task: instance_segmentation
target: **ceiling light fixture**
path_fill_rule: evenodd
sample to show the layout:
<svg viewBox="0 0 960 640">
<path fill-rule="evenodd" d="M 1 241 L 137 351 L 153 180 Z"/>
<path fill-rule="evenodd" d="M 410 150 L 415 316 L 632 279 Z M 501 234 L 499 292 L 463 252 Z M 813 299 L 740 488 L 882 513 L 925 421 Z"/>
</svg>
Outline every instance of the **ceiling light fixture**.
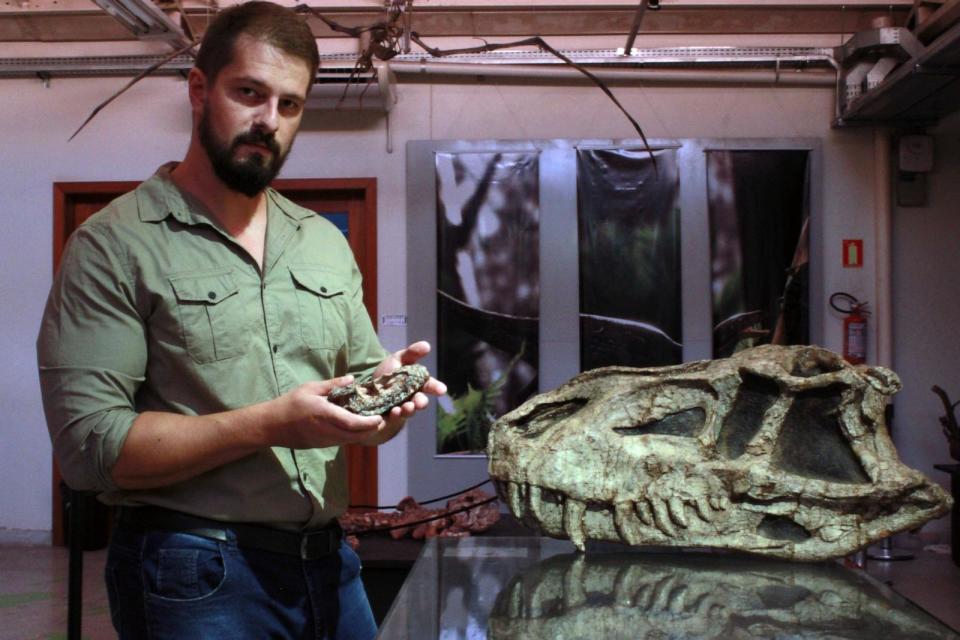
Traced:
<svg viewBox="0 0 960 640">
<path fill-rule="evenodd" d="M 159 7 L 149 0 L 92 0 L 99 6 L 138 38 L 144 40 L 151 40 L 155 39 L 168 41 L 176 48 L 186 47 L 190 41 L 179 26 L 172 21 Z"/>
</svg>

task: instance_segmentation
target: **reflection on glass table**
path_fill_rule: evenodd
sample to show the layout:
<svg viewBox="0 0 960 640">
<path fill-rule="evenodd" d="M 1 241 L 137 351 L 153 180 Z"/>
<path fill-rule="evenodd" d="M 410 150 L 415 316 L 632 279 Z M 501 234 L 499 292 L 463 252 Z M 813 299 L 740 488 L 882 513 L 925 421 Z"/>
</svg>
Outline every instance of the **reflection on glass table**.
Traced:
<svg viewBox="0 0 960 640">
<path fill-rule="evenodd" d="M 960 635 L 867 574 L 835 563 L 796 563 L 739 555 L 648 551 L 613 545 L 588 546 L 586 554 L 578 554 L 570 542 L 545 538 L 453 538 L 428 541 L 382 625 L 379 639 L 475 639 L 520 640 L 535 639 L 696 638 L 735 639 L 741 638 L 960 639 Z"/>
</svg>

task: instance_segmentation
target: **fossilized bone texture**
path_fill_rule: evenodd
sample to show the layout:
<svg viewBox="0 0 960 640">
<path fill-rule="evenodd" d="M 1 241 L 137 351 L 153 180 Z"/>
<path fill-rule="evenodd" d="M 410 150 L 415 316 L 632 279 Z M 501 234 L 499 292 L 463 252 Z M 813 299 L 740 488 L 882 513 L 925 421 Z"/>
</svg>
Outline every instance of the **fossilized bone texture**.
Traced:
<svg viewBox="0 0 960 640">
<path fill-rule="evenodd" d="M 696 638 L 726 640 L 733 638 L 884 638 L 939 639 L 956 637 L 948 629 L 917 608 L 882 590 L 875 584 L 835 563 L 799 565 L 782 561 L 699 554 L 616 553 L 612 554 L 554 556 L 522 572 L 499 594 L 488 619 L 488 637 L 492 640 L 526 640 L 564 638 Z"/>
<path fill-rule="evenodd" d="M 367 416 L 384 414 L 409 399 L 424 386 L 430 377 L 427 369 L 421 365 L 414 364 L 399 367 L 389 374 L 375 377 L 369 375 L 348 385 L 336 388 L 327 396 L 330 401 L 360 415 Z"/>
<path fill-rule="evenodd" d="M 815 347 L 762 346 L 723 359 L 650 369 L 611 367 L 584 372 L 553 391 L 535 397 L 497 421 L 490 430 L 488 449 L 490 475 L 516 518 L 550 536 L 570 539 L 582 550 L 587 539 L 622 541 L 632 545 L 690 546 L 732 549 L 799 560 L 816 560 L 845 555 L 899 531 L 911 529 L 948 512 L 952 501 L 940 486 L 900 462 L 884 422 L 885 399 L 900 389 L 899 377 L 884 367 L 850 366 L 835 353 Z"/>
</svg>

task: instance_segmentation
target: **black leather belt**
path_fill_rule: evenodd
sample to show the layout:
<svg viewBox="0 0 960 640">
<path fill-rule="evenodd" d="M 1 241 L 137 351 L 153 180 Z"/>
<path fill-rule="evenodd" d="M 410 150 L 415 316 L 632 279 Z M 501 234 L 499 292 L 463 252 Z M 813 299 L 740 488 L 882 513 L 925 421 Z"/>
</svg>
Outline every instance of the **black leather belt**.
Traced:
<svg viewBox="0 0 960 640">
<path fill-rule="evenodd" d="M 140 530 L 159 530 L 186 533 L 224 542 L 228 541 L 230 532 L 234 534 L 237 546 L 295 556 L 305 560 L 320 559 L 338 551 L 343 534 L 336 519 L 323 528 L 309 531 L 287 531 L 264 526 L 244 523 L 230 523 L 205 518 L 163 508 L 146 506 L 148 507 L 125 507 L 120 510 L 120 524 Z"/>
</svg>

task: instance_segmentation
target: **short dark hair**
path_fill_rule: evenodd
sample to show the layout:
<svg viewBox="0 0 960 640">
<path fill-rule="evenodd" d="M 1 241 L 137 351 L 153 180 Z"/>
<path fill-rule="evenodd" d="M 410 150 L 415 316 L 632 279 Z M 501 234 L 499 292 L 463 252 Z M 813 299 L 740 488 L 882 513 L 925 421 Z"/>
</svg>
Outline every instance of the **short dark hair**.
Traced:
<svg viewBox="0 0 960 640">
<path fill-rule="evenodd" d="M 319 55 L 315 39 L 307 22 L 292 10 L 270 2 L 255 0 L 231 7 L 218 13 L 205 32 L 196 61 L 195 66 L 202 71 L 210 83 L 214 83 L 219 72 L 233 60 L 235 42 L 240 35 L 247 35 L 267 43 L 289 55 L 299 58 L 309 65 L 312 80 L 319 66 Z"/>
</svg>

